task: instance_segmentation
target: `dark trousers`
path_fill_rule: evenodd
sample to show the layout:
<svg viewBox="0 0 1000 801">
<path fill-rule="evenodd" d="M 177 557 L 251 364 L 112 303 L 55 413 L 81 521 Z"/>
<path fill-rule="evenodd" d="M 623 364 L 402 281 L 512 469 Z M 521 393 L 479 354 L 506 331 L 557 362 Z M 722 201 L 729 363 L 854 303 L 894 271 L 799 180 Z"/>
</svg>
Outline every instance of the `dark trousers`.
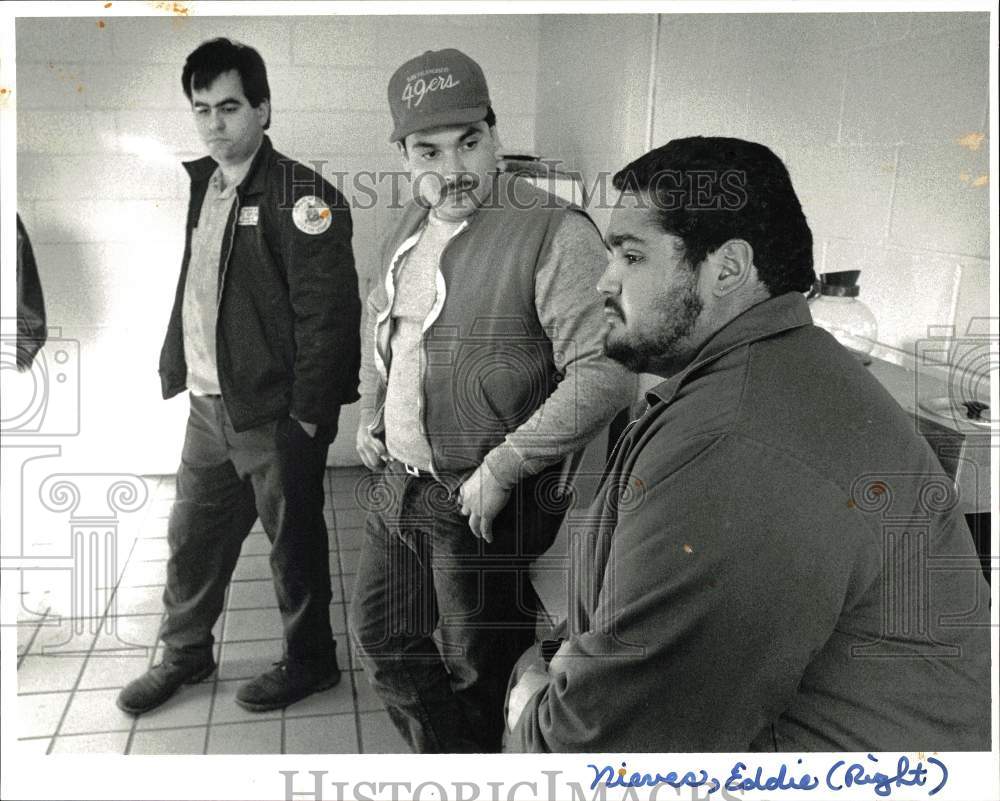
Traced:
<svg viewBox="0 0 1000 801">
<path fill-rule="evenodd" d="M 527 576 L 529 563 L 552 543 L 564 511 L 546 502 L 544 489 L 535 478 L 519 484 L 493 526 L 494 543 L 488 544 L 473 535 L 451 492 L 432 478 L 409 476 L 398 464 L 390 463 L 366 497 L 374 502 L 369 513 L 351 609 L 351 629 L 368 676 L 395 725 L 415 753 L 498 752 L 504 727 L 503 706 L 508 676 L 517 659 L 534 641 L 538 603 Z"/>
<path fill-rule="evenodd" d="M 211 631 L 223 608 L 224 598 L 243 543 L 258 515 L 271 543 L 270 565 L 285 635 L 285 655 L 295 661 L 334 660 L 335 646 L 328 615 L 331 598 L 327 531 L 323 514 L 326 452 L 337 431 L 322 426 L 313 439 L 292 419 L 274 421 L 243 432 L 234 432 L 220 397 L 192 396 L 181 464 L 177 474 L 177 495 L 169 518 L 168 539 L 170 550 L 164 600 L 167 616 L 160 633 L 168 659 L 201 661 L 211 656 L 213 637 Z"/>
</svg>

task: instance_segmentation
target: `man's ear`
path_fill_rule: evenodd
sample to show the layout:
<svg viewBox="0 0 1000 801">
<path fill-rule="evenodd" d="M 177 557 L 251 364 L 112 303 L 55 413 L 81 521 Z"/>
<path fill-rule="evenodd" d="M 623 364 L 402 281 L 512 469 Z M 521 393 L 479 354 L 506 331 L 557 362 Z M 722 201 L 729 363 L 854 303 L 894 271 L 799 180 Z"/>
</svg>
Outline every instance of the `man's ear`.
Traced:
<svg viewBox="0 0 1000 801">
<path fill-rule="evenodd" d="M 503 148 L 499 135 L 498 130 L 496 126 L 490 126 L 489 130 L 494 146 L 494 150 L 498 160 L 499 160 L 499 154 Z"/>
<path fill-rule="evenodd" d="M 271 113 L 270 101 L 264 98 L 256 108 L 255 108 L 261 127 L 266 129 L 269 125 Z"/>
<path fill-rule="evenodd" d="M 717 297 L 724 297 L 757 280 L 756 269 L 753 262 L 753 249 L 749 243 L 741 239 L 733 239 L 726 242 L 713 252 L 709 258 L 714 274 L 711 293 Z"/>
</svg>

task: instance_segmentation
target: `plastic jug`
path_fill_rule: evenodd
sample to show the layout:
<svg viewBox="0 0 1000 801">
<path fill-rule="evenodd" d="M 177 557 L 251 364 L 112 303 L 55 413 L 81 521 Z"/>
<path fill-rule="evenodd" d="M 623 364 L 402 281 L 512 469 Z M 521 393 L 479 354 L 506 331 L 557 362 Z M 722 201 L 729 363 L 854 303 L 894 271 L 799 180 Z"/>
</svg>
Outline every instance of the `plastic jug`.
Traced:
<svg viewBox="0 0 1000 801">
<path fill-rule="evenodd" d="M 861 270 L 822 273 L 808 296 L 812 316 L 815 324 L 825 329 L 866 364 L 872 363 L 869 355 L 877 342 L 877 323 L 871 311 L 859 298 L 860 288 L 857 283 Z"/>
</svg>

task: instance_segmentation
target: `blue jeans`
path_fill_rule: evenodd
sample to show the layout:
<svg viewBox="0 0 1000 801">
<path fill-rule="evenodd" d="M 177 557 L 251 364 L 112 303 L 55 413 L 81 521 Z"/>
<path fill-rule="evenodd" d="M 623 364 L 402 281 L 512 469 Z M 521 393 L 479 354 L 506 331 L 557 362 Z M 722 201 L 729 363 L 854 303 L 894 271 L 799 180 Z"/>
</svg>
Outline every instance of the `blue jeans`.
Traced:
<svg viewBox="0 0 1000 801">
<path fill-rule="evenodd" d="M 169 660 L 201 662 L 210 658 L 213 639 L 211 631 L 223 608 L 224 598 L 243 543 L 258 515 L 271 542 L 270 565 L 284 630 L 286 657 L 296 661 L 334 661 L 335 649 L 328 609 L 332 598 L 328 561 L 328 537 L 323 513 L 326 452 L 337 431 L 321 426 L 314 439 L 290 418 L 268 423 L 243 432 L 234 432 L 220 396 L 192 396 L 181 463 L 177 475 L 177 490 L 168 525 L 169 559 L 163 600 L 167 615 L 160 632 Z"/>
<path fill-rule="evenodd" d="M 494 543 L 487 543 L 472 534 L 452 492 L 431 477 L 408 475 L 396 462 L 389 464 L 366 496 L 377 502 L 369 513 L 351 609 L 351 629 L 368 676 L 395 725 L 412 750 L 418 753 L 497 752 L 502 744 L 504 695 L 510 671 L 522 652 L 534 642 L 538 602 L 528 579 L 528 565 L 553 542 L 564 512 L 536 498 L 536 484 L 546 474 L 519 484 L 493 526 Z"/>
</svg>

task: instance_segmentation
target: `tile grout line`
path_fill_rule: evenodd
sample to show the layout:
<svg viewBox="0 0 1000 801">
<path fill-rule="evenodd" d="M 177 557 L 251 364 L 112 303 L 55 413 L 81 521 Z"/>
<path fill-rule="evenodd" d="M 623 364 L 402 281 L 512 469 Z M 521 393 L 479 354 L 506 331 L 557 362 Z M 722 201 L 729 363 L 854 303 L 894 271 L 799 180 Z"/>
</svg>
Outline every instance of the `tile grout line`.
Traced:
<svg viewBox="0 0 1000 801">
<path fill-rule="evenodd" d="M 288 706 L 281 708 L 279 739 L 279 753 L 283 754 L 287 754 L 287 734 L 286 723 Z M 330 499 L 330 473 L 328 468 L 324 475 L 324 508 L 328 501 L 332 502 Z M 327 527 L 327 532 L 328 548 L 329 550 L 329 530 Z"/>
<path fill-rule="evenodd" d="M 343 552 L 340 546 L 340 530 L 336 523 L 337 517 L 336 508 L 333 502 L 331 492 L 331 509 L 333 513 L 333 531 L 337 549 L 337 556 L 338 564 L 341 569 L 338 578 L 342 601 L 344 606 L 345 624 L 346 631 L 345 636 L 346 643 L 345 654 L 348 667 L 353 667 L 353 654 L 350 641 L 349 602 L 346 596 L 343 571 L 344 565 L 342 556 Z M 349 670 L 354 717 L 357 753 L 364 754 L 364 746 L 354 670 Z"/>
<path fill-rule="evenodd" d="M 16 670 L 20 668 L 31 649 L 41 627 L 48 616 L 51 606 L 45 609 L 28 642 L 23 653 L 18 660 Z M 55 740 L 54 735 L 41 735 L 36 738 L 31 739 L 43 739 L 47 737 L 49 739 L 49 743 L 46 749 L 46 755 L 50 754 Z M 15 682 L 17 680 L 15 675 Z M 65 707 L 63 712 L 65 713 Z"/>
<path fill-rule="evenodd" d="M 279 753 L 283 755 L 286 754 L 286 718 L 287 706 L 281 709 L 279 739 Z"/>
<path fill-rule="evenodd" d="M 130 753 L 135 737 L 138 732 L 137 728 L 141 715 L 133 716 L 133 719 L 123 753 L 128 754 Z M 159 641 L 159 633 L 166 619 L 166 611 L 164 610 L 160 616 L 160 626 L 159 626 L 156 640 L 151 648 L 151 652 L 146 664 L 146 669 L 149 670 L 152 666 L 155 659 Z"/>
<path fill-rule="evenodd" d="M 46 755 L 52 754 L 57 739 L 60 735 L 61 730 L 69 711 L 77 697 L 80 681 L 89 664 L 98 639 L 106 624 L 108 611 L 113 604 L 120 584 L 121 576 L 116 576 L 113 590 L 110 598 L 101 615 L 95 632 L 70 692 L 69 697 L 53 733 L 47 750 Z M 134 540 L 121 573 L 123 575 L 134 552 L 135 546 Z M 87 618 L 88 621 L 94 618 Z"/>
<path fill-rule="evenodd" d="M 357 696 L 357 688 L 354 669 L 349 671 L 351 686 L 354 718 L 357 748 L 357 753 L 363 753 L 363 746 L 361 730 L 360 711 Z"/>
<path fill-rule="evenodd" d="M 70 695 L 64 708 L 54 731 L 52 735 L 52 739 L 46 752 L 46 756 L 52 754 L 57 739 L 60 735 L 61 728 L 64 723 L 69 710 L 76 699 L 80 681 L 88 665 L 97 640 L 104 627 L 107 611 L 107 607 L 105 607 L 104 613 L 100 619 L 97 628 L 76 678 L 70 691 Z"/>
<path fill-rule="evenodd" d="M 359 746 L 361 742 L 360 717 L 355 671 L 350 669 L 352 708 L 346 712 L 310 714 L 288 717 L 287 708 L 282 710 L 280 733 L 280 752 L 285 753 L 287 746 L 287 721 L 339 717 L 353 714 Z M 224 608 L 224 617 L 219 637 L 220 661 L 222 648 L 229 642 L 225 640 L 229 611 L 274 611 L 276 606 L 256 606 L 234 609 L 229 606 L 232 599 L 231 585 L 235 583 L 243 583 L 251 581 L 268 581 L 263 577 L 231 580 Z M 333 519 L 328 528 L 328 533 L 332 527 L 336 542 L 339 572 L 330 574 L 331 580 L 338 579 L 342 598 L 336 604 L 345 607 L 342 611 L 346 618 L 346 608 L 349 602 L 345 594 L 343 549 L 339 547 L 339 536 Z M 214 709 L 219 693 L 220 674 L 218 669 L 213 679 L 212 695 L 206 727 L 203 753 L 208 753 L 213 727 L 227 725 L 223 723 L 213 723 Z M 261 639 L 233 640 L 231 644 L 273 641 L 281 639 L 272 637 Z M 166 731 L 198 727 L 186 726 L 152 728 L 149 732 Z M 138 721 L 136 719 L 130 732 L 126 752 L 131 749 Z M 129 585 L 136 587 L 163 587 L 162 583 L 147 585 Z M 326 499 L 333 506 L 332 491 L 328 490 Z M 167 561 L 160 559 L 139 560 L 144 563 Z M 328 468 L 326 481 L 330 481 L 331 474 Z M 345 639 L 349 640 L 349 632 L 344 632 Z M 267 556 L 267 554 L 251 554 L 250 556 Z M 349 660 L 348 667 L 354 666 Z"/>
<path fill-rule="evenodd" d="M 18 657 L 16 669 L 20 669 L 25 659 L 30 652 L 36 638 L 45 620 L 48 616 L 52 606 L 48 606 L 42 614 L 27 644 L 23 653 Z"/>
<path fill-rule="evenodd" d="M 129 754 L 134 738 L 140 716 L 133 716 L 124 747 L 122 753 Z M 136 537 L 122 571 L 123 578 L 128 568 L 135 550 L 136 544 L 140 538 Z M 121 585 L 121 578 L 119 578 L 115 585 L 115 589 L 109 604 L 109 609 L 111 604 L 116 602 Z M 156 653 L 156 642 L 154 642 L 146 664 L 147 671 L 151 665 Z M 160 616 L 160 628 L 162 628 L 163 621 L 165 617 L 165 611 L 161 611 Z M 145 526 L 150 518 L 148 514 L 142 525 Z M 84 668 L 85 670 L 90 658 L 89 653 Z M 161 478 L 157 483 L 157 490 L 159 487 Z M 107 614 L 107 608 L 104 613 Z M 94 643 L 96 645 L 96 636 Z"/>
<path fill-rule="evenodd" d="M 358 753 L 363 753 L 363 748 L 360 717 L 356 679 L 354 669 L 348 670 L 351 686 L 352 702 L 354 714 L 357 747 Z M 347 630 L 344 635 L 347 642 L 346 654 L 348 667 L 353 669 L 353 651 L 350 646 L 350 624 L 347 619 L 349 615 L 348 601 L 346 599 L 343 579 L 344 573 L 340 572 L 339 577 L 341 585 L 341 595 L 345 598 L 344 603 L 345 626 Z M 338 560 L 343 568 L 343 564 L 340 560 L 341 554 L 338 535 Z"/>
<path fill-rule="evenodd" d="M 218 640 L 213 647 L 225 644 L 238 645 L 258 643 L 265 643 L 283 641 L 281 637 L 255 638 L 231 640 Z M 79 688 L 79 692 L 88 692 L 111 689 L 125 685 L 104 685 L 95 687 Z M 66 692 L 65 688 L 52 690 L 40 690 L 23 693 L 20 695 L 39 695 L 52 694 L 58 692 Z M 116 654 L 123 649 L 92 648 L 94 654 Z M 133 644 L 135 648 L 148 648 L 154 656 L 160 642 L 157 638 L 157 644 L 150 645 Z M 249 611 L 271 611 L 275 607 L 268 607 L 259 609 L 241 609 L 231 610 L 236 612 Z M 90 649 L 86 652 L 76 651 L 67 653 L 66 656 L 76 656 L 83 655 L 85 659 L 90 653 Z M 348 632 L 335 632 L 334 637 L 341 636 L 346 638 Z M 37 653 L 31 656 L 39 656 Z M 152 663 L 147 661 L 147 665 Z"/>
<path fill-rule="evenodd" d="M 156 641 L 153 645 L 153 652 L 148 665 L 150 668 L 155 660 L 160 641 L 160 634 L 163 630 L 163 626 L 167 619 L 167 611 L 165 607 L 160 614 L 160 625 L 157 632 Z M 139 721 L 142 716 L 138 714 L 132 722 L 132 727 L 129 733 L 128 740 L 125 745 L 125 753 L 130 754 L 138 732 Z M 205 726 L 205 739 L 202 745 L 202 755 L 208 747 L 208 722 Z M 172 508 L 177 499 L 173 497 L 168 499 L 163 498 L 159 500 L 170 500 Z M 166 588 L 166 582 L 162 584 L 154 584 L 149 586 Z M 212 692 L 212 701 L 215 701 L 215 687 L 213 683 Z M 140 560 L 143 561 L 161 561 L 166 562 L 170 561 L 169 557 L 164 560 Z M 220 643 L 218 656 L 222 657 L 222 647 Z M 163 652 L 165 657 L 167 644 L 163 643 Z M 211 720 L 212 711 L 210 703 L 209 708 L 209 720 Z M 223 604 L 223 610 L 225 610 L 225 602 L 229 600 L 228 593 Z M 160 729 L 145 729 L 142 731 L 160 731 Z M 166 476 L 160 476 L 161 483 L 165 480 Z M 218 679 L 218 667 L 216 667 L 216 682 Z M 162 516 L 151 519 L 162 520 Z M 179 728 L 189 728 L 181 725 Z"/>
<path fill-rule="evenodd" d="M 231 584 L 226 589 L 223 603 L 222 624 L 220 628 L 218 645 L 219 651 L 213 681 L 204 741 L 202 755 L 208 754 L 212 727 L 212 718 L 217 697 L 220 678 L 220 671 L 225 631 L 228 619 Z"/>
<path fill-rule="evenodd" d="M 147 671 L 151 668 L 155 659 L 158 646 L 160 640 L 159 635 L 166 620 L 166 609 L 162 608 L 160 614 L 160 624 L 158 628 L 156 639 L 152 647 L 152 651 L 146 665 Z M 138 732 L 138 724 L 142 715 L 134 716 L 128 735 L 123 753 L 130 754 L 136 736 Z M 160 476 L 158 480 L 157 490 L 158 492 L 166 477 Z M 152 519 L 161 519 L 148 516 L 146 522 Z"/>
<path fill-rule="evenodd" d="M 122 689 L 124 685 L 110 684 L 84 688 L 80 687 L 75 691 L 79 694 L 89 694 L 118 689 Z M 38 690 L 17 694 L 21 697 L 40 697 L 70 692 L 70 689 L 53 689 L 51 690 Z M 222 682 L 247 681 L 253 678 L 258 674 L 238 676 L 219 680 Z M 272 642 L 279 642 L 278 638 L 269 640 L 238 641 L 229 644 L 265 643 Z M 364 670 L 359 667 L 351 669 L 341 668 L 342 672 L 360 673 Z M 100 650 L 95 650 L 95 654 L 108 653 Z M 152 647 L 154 654 L 156 649 Z M 44 735 L 36 735 L 39 737 Z"/>
<path fill-rule="evenodd" d="M 320 720 L 330 718 L 346 718 L 354 715 L 353 711 L 344 711 L 340 712 L 326 712 L 308 713 L 289 717 L 287 721 L 292 722 L 303 720 Z M 170 725 L 153 728 L 147 728 L 137 732 L 143 734 L 153 734 L 151 733 L 206 728 L 201 724 L 189 724 Z M 60 735 L 60 739 L 71 737 L 79 737 L 126 733 L 129 729 L 122 728 L 118 729 L 74 732 L 70 734 Z M 240 720 L 220 722 L 213 724 L 216 728 L 235 726 L 253 725 L 257 723 L 277 722 L 278 718 L 266 718 L 262 720 Z M 17 737 L 17 741 L 53 739 L 53 735 L 34 735 L 29 737 Z M 375 714 L 370 711 L 364 714 Z"/>
</svg>

